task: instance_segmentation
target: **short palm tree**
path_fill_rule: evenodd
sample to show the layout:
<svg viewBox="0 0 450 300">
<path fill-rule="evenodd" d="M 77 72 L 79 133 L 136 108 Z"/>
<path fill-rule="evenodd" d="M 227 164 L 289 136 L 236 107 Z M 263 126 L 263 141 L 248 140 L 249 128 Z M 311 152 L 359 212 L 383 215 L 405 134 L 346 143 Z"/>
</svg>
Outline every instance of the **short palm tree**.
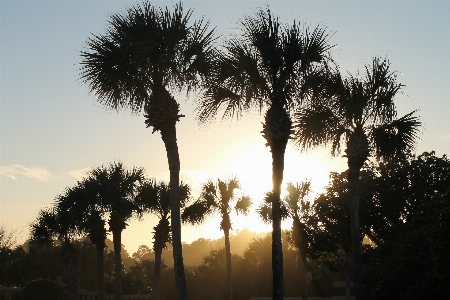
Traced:
<svg viewBox="0 0 450 300">
<path fill-rule="evenodd" d="M 98 183 L 86 179 L 66 190 L 66 197 L 58 197 L 56 204 L 59 209 L 69 212 L 79 220 L 78 227 L 81 234 L 86 234 L 91 243 L 95 245 L 97 254 L 97 270 L 98 300 L 106 300 L 105 282 L 104 253 L 106 246 L 105 242 L 107 234 L 106 227 L 106 221 L 107 207 L 102 206 L 103 202 L 101 200 L 99 193 Z"/>
<path fill-rule="evenodd" d="M 174 11 L 156 9 L 147 1 L 141 6 L 135 6 L 127 10 L 126 15 L 116 14 L 111 17 L 106 35 L 93 36 L 88 42 L 88 51 L 82 51 L 82 60 L 81 79 L 87 83 L 99 102 L 115 109 L 129 107 L 134 113 L 144 111 L 146 125 L 161 133 L 161 137 L 165 145 L 170 173 L 171 209 L 173 248 L 175 279 L 178 299 L 187 299 L 186 287 L 182 254 L 179 191 L 179 178 L 180 164 L 176 133 L 176 124 L 182 116 L 179 105 L 170 92 L 171 90 L 185 88 L 189 91 L 200 83 L 202 77 L 208 74 L 211 67 L 210 62 L 214 52 L 211 46 L 213 39 L 213 32 L 208 30 L 208 23 L 198 22 L 189 25 L 192 11 L 184 12 L 181 4 L 176 5 Z"/>
<path fill-rule="evenodd" d="M 237 198 L 235 194 L 235 190 L 240 188 L 238 180 L 234 178 L 228 181 L 228 182 L 218 179 L 216 184 L 211 181 L 206 182 L 202 188 L 202 192 L 199 199 L 191 206 L 186 208 L 182 216 L 182 219 L 194 223 L 199 223 L 207 216 L 211 214 L 218 213 L 221 218 L 220 229 L 223 230 L 225 238 L 225 245 L 227 268 L 227 299 L 232 300 L 232 285 L 231 262 L 231 255 L 229 234 L 232 227 L 231 225 L 230 214 L 233 208 L 238 213 L 247 214 L 252 202 L 248 196 L 244 196 Z M 191 212 L 202 210 L 201 218 L 198 218 L 199 214 Z M 192 218 L 192 216 L 198 217 L 196 219 Z"/>
<path fill-rule="evenodd" d="M 52 207 L 50 208 L 39 210 L 38 217 L 30 224 L 31 234 L 31 240 L 41 244 L 47 244 L 56 241 L 61 244 L 61 263 L 65 275 L 68 281 L 69 294 L 71 300 L 77 300 L 78 298 L 79 279 L 78 274 L 78 266 L 77 253 L 73 243 L 78 234 L 77 226 L 78 222 L 70 212 L 62 210 L 57 207 Z M 65 195 L 61 195 L 57 197 L 60 198 L 65 197 Z"/>
<path fill-rule="evenodd" d="M 307 264 L 308 238 L 307 221 L 313 214 L 313 208 L 311 203 L 308 198 L 311 192 L 311 181 L 305 181 L 295 185 L 289 182 L 286 189 L 288 193 L 283 200 L 281 204 L 281 214 L 283 219 L 292 219 L 292 230 L 290 236 L 291 242 L 299 252 L 302 273 L 301 286 L 302 296 L 303 300 L 307 300 L 307 280 L 308 271 Z M 270 221 L 272 216 L 271 209 L 271 194 L 270 192 L 266 194 L 265 202 L 258 207 L 258 211 L 261 218 L 266 223 Z"/>
<path fill-rule="evenodd" d="M 114 275 L 116 299 L 122 300 L 121 274 L 122 270 L 121 249 L 121 234 L 128 224 L 127 221 L 132 217 L 134 213 L 139 214 L 141 209 L 134 202 L 137 191 L 138 184 L 144 181 L 144 169 L 134 167 L 131 171 L 125 169 L 121 162 L 115 162 L 106 167 L 98 167 L 90 172 L 87 180 L 93 184 L 92 189 L 97 190 L 100 206 L 104 208 L 109 214 L 109 221 L 108 219 L 109 229 L 113 235 L 114 252 L 115 260 Z"/>
<path fill-rule="evenodd" d="M 167 248 L 166 244 L 171 242 L 170 209 L 170 190 L 169 185 L 163 182 L 158 183 L 154 180 L 148 180 L 139 186 L 135 202 L 143 212 L 147 212 L 157 216 L 159 220 L 158 224 L 154 228 L 153 237 L 154 241 L 153 248 L 155 255 L 155 264 L 153 285 L 150 297 L 152 300 L 159 300 L 162 256 L 163 249 Z M 181 183 L 179 192 L 181 208 L 183 208 L 190 197 L 190 188 L 188 185 Z"/>
<path fill-rule="evenodd" d="M 299 110 L 295 117 L 297 122 L 295 136 L 297 142 L 303 149 L 328 143 L 332 145 L 331 151 L 333 155 L 339 154 L 343 143 L 345 148 L 344 152 L 348 163 L 348 187 L 350 199 L 353 275 L 356 296 L 360 293 L 362 274 L 361 245 L 362 239 L 360 232 L 358 213 L 359 209 L 359 183 L 360 171 L 364 163 L 374 154 L 376 159 L 393 159 L 401 156 L 412 149 L 415 143 L 421 123 L 414 111 L 400 118 L 396 118 L 397 114 L 394 98 L 400 93 L 402 86 L 396 79 L 396 73 L 391 71 L 389 61 L 378 58 L 374 58 L 371 66 L 366 66 L 363 78 L 351 76 L 343 79 L 340 73 L 334 70 L 327 72 L 317 73 L 317 77 L 326 78 L 320 89 L 315 86 L 305 88 L 306 93 L 310 93 L 311 101 L 307 107 Z"/>
<path fill-rule="evenodd" d="M 200 122 L 207 122 L 223 108 L 225 117 L 239 117 L 250 109 L 256 108 L 261 111 L 264 107 L 268 107 L 263 125 L 263 136 L 266 140 L 272 154 L 272 169 L 273 189 L 272 193 L 273 219 L 273 299 L 281 300 L 283 296 L 283 258 L 281 240 L 280 194 L 284 168 L 284 153 L 293 128 L 290 113 L 291 107 L 298 103 L 297 96 L 305 77 L 312 69 L 320 65 L 325 60 L 330 47 L 327 43 L 328 37 L 324 29 L 318 27 L 311 31 L 307 30 L 303 33 L 296 22 L 290 27 L 282 25 L 269 11 L 259 10 L 255 17 L 245 17 L 241 23 L 243 33 L 242 38 L 231 38 L 224 46 L 226 52 L 218 57 L 216 72 L 208 83 L 208 88 L 198 104 L 198 118 Z"/>
</svg>

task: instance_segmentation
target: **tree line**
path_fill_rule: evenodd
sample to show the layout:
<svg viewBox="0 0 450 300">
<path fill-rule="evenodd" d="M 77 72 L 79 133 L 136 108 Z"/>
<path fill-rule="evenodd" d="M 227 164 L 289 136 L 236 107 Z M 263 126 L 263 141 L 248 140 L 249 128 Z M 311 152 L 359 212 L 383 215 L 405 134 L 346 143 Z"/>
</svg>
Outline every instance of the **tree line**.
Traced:
<svg viewBox="0 0 450 300">
<path fill-rule="evenodd" d="M 432 152 L 426 152 L 418 156 L 410 155 L 401 161 L 377 164 L 365 164 L 361 173 L 361 228 L 362 258 L 365 262 L 363 286 L 361 293 L 362 299 L 406 299 L 441 298 L 450 293 L 445 281 L 449 274 L 450 260 L 448 256 L 450 245 L 447 234 L 450 217 L 449 185 L 450 181 L 450 161 L 446 156 L 438 157 Z M 350 299 L 352 271 L 351 248 L 351 214 L 347 171 L 340 173 L 331 173 L 329 183 L 324 192 L 311 199 L 309 182 L 287 185 L 285 196 L 281 202 L 281 218 L 292 221 L 292 228 L 283 233 L 283 251 L 289 264 L 285 264 L 284 273 L 286 279 L 285 296 L 332 296 L 331 281 L 342 280 L 347 284 L 347 295 Z M 229 295 L 228 263 L 234 267 L 231 282 L 233 299 L 248 299 L 253 296 L 266 296 L 273 293 L 271 282 L 272 262 L 271 235 L 253 238 L 242 253 L 231 253 L 229 262 L 223 239 L 215 243 L 201 239 L 183 247 L 183 252 L 190 256 L 209 245 L 214 244 L 197 265 L 186 265 L 186 277 L 190 299 L 226 299 Z M 2 242 L 1 262 L 3 266 L 1 284 L 19 286 L 36 278 L 49 278 L 71 284 L 66 268 L 60 268 L 66 261 L 65 239 L 60 237 L 45 245 L 34 239 L 19 247 Z M 121 256 L 124 262 L 121 266 L 121 285 L 123 293 L 150 293 L 158 282 L 160 298 L 176 299 L 170 243 L 162 256 L 166 258 L 159 262 L 156 256 L 156 233 L 153 248 L 142 246 L 130 257 L 121 244 Z M 76 268 L 79 273 L 79 287 L 88 290 L 97 290 L 99 277 L 95 277 L 99 268 L 96 262 L 96 245 L 85 235 L 71 241 L 76 254 Z M 115 248 L 112 241 L 105 240 L 104 256 L 105 292 L 114 293 Z M 264 221 L 271 217 L 269 202 L 267 198 L 256 208 Z M 4 234 L 6 243 L 11 240 L 11 235 Z M 230 238 L 236 242 L 240 239 L 239 234 Z M 156 264 L 160 264 L 159 274 L 155 274 Z"/>
</svg>

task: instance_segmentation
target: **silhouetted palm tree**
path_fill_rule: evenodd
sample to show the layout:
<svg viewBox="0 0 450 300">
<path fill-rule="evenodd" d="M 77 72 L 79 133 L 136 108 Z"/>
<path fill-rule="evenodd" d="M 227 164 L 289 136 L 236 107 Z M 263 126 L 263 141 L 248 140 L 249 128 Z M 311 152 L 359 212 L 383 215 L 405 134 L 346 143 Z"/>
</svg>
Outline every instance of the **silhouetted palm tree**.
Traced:
<svg viewBox="0 0 450 300">
<path fill-rule="evenodd" d="M 105 284 L 104 251 L 106 247 L 105 243 L 107 232 L 105 226 L 105 221 L 107 210 L 104 206 L 99 194 L 99 183 L 92 180 L 85 180 L 77 183 L 74 187 L 67 189 L 66 196 L 58 198 L 56 203 L 59 209 L 69 212 L 79 220 L 78 226 L 80 231 L 88 236 L 89 241 L 96 246 L 97 266 L 98 300 L 106 300 Z"/>
<path fill-rule="evenodd" d="M 61 264 L 66 277 L 68 281 L 68 285 L 70 297 L 71 300 L 77 300 L 78 298 L 79 279 L 78 274 L 78 268 L 77 253 L 73 241 L 78 235 L 77 225 L 79 220 L 76 220 L 74 216 L 69 212 L 62 210 L 57 207 L 52 207 L 50 208 L 39 210 L 38 217 L 30 225 L 30 231 L 31 240 L 41 244 L 48 244 L 56 241 L 61 244 Z M 61 195 L 57 198 L 65 197 L 65 195 Z"/>
<path fill-rule="evenodd" d="M 230 215 L 232 208 L 238 213 L 247 214 L 252 202 L 248 196 L 243 196 L 237 199 L 235 195 L 235 190 L 241 188 L 237 179 L 232 179 L 227 182 L 218 179 L 216 184 L 211 181 L 206 182 L 202 188 L 202 192 L 199 199 L 191 206 L 186 208 L 182 215 L 182 219 L 194 223 L 199 223 L 207 216 L 214 213 L 220 214 L 221 218 L 220 229 L 223 230 L 225 238 L 225 245 L 227 268 L 227 299 L 232 300 L 232 285 L 231 262 L 231 255 L 229 233 L 232 228 L 231 224 Z M 199 219 L 200 214 L 191 212 L 200 210 L 204 212 Z M 233 206 L 233 201 L 236 201 L 234 207 Z M 197 219 L 191 217 L 196 215 Z"/>
<path fill-rule="evenodd" d="M 151 299 L 155 300 L 159 299 L 160 288 L 161 260 L 163 249 L 167 248 L 166 243 L 171 243 L 170 209 L 171 205 L 170 198 L 170 186 L 163 182 L 158 183 L 154 180 L 148 180 L 139 186 L 135 202 L 139 206 L 143 212 L 148 212 L 154 214 L 159 218 L 159 222 L 154 228 L 153 236 L 154 240 L 153 249 L 155 253 L 155 260 L 154 279 L 151 294 Z M 179 190 L 180 202 L 182 209 L 190 197 L 190 188 L 188 185 L 181 183 Z"/>
<path fill-rule="evenodd" d="M 414 115 L 415 111 L 396 119 L 397 113 L 394 98 L 401 91 L 402 85 L 396 82 L 396 74 L 389 69 L 390 65 L 388 61 L 374 58 L 371 66 L 366 66 L 365 74 L 362 78 L 351 76 L 343 79 L 340 73 L 333 70 L 316 75 L 319 77 L 328 78 L 319 90 L 316 86 L 304 88 L 312 95 L 311 100 L 307 108 L 300 109 L 296 116 L 296 130 L 295 137 L 298 144 L 303 148 L 308 148 L 319 145 L 330 143 L 332 147 L 331 151 L 333 155 L 340 153 L 341 145 L 345 145 L 345 154 L 348 164 L 348 186 L 350 197 L 353 274 L 356 295 L 360 294 L 362 273 L 361 246 L 362 239 L 360 232 L 358 215 L 359 207 L 359 183 L 360 171 L 363 165 L 373 153 L 377 159 L 392 159 L 403 155 L 414 147 L 421 121 Z"/>
<path fill-rule="evenodd" d="M 284 168 L 284 155 L 287 143 L 292 133 L 292 122 L 289 112 L 296 100 L 304 78 L 314 66 L 323 62 L 330 47 L 327 43 L 327 35 L 324 29 L 318 27 L 311 31 L 302 32 L 297 23 L 289 27 L 281 24 L 269 11 L 259 10 L 255 17 L 245 17 L 241 23 L 244 32 L 242 38 L 233 38 L 225 44 L 226 53 L 218 58 L 216 73 L 209 83 L 209 87 L 198 106 L 198 118 L 200 122 L 206 122 L 213 117 L 223 108 L 224 116 L 239 117 L 245 112 L 256 107 L 261 111 L 265 107 L 269 107 L 266 113 L 262 133 L 272 154 L 273 204 L 273 299 L 281 300 L 283 296 L 283 260 L 281 239 L 280 194 Z"/>
<path fill-rule="evenodd" d="M 93 36 L 88 42 L 88 51 L 82 52 L 82 63 L 81 78 L 87 83 L 99 102 L 113 108 L 130 107 L 135 113 L 144 110 L 147 127 L 153 127 L 153 132 L 159 131 L 166 148 L 170 174 L 171 208 L 172 212 L 171 217 L 175 277 L 178 300 L 187 299 L 187 295 L 182 254 L 181 239 L 180 206 L 178 193 L 180 164 L 176 133 L 176 124 L 183 115 L 179 114 L 179 105 L 169 91 L 175 88 L 185 88 L 189 91 L 193 87 L 197 86 L 201 79 L 211 69 L 210 60 L 214 52 L 211 47 L 213 36 L 212 31 L 208 31 L 208 24 L 201 21 L 189 24 L 192 11 L 184 13 L 181 4 L 176 5 L 172 13 L 167 7 L 164 11 L 152 7 L 150 3 L 144 2 L 143 6 L 135 6 L 129 9 L 125 15 L 115 14 L 111 18 L 106 35 Z"/>
<path fill-rule="evenodd" d="M 313 213 L 312 205 L 308 198 L 311 191 L 311 181 L 305 181 L 295 185 L 289 182 L 286 189 L 288 193 L 283 200 L 281 204 L 281 211 L 282 219 L 292 219 L 292 230 L 290 236 L 290 241 L 299 252 L 301 264 L 300 264 L 302 275 L 301 283 L 302 299 L 307 300 L 307 284 L 308 274 L 307 261 L 308 241 L 307 222 Z M 262 220 L 266 223 L 270 222 L 272 217 L 271 208 L 271 192 L 266 193 L 265 202 L 259 206 L 257 210 Z"/>
<path fill-rule="evenodd" d="M 144 169 L 134 167 L 131 171 L 126 170 L 121 162 L 111 163 L 108 167 L 100 167 L 91 171 L 87 180 L 94 184 L 92 188 L 97 190 L 101 206 L 106 209 L 109 214 L 109 221 L 108 219 L 109 229 L 113 235 L 115 263 L 114 271 L 116 299 L 121 300 L 122 295 L 121 280 L 122 265 L 121 254 L 121 234 L 128 224 L 125 222 L 132 217 L 133 213 L 140 213 L 140 208 L 133 202 L 137 192 L 138 184 L 144 181 Z"/>
</svg>

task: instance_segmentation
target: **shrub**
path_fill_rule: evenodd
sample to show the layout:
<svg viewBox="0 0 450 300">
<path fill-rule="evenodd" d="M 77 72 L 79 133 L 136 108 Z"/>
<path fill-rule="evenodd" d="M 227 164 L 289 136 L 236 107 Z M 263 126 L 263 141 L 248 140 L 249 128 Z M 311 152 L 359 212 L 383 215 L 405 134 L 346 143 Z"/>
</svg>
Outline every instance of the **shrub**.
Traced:
<svg viewBox="0 0 450 300">
<path fill-rule="evenodd" d="M 63 289 L 61 285 L 57 282 L 51 280 L 43 279 L 39 279 L 30 282 L 26 284 L 23 290 L 23 300 L 63 300 Z"/>
</svg>

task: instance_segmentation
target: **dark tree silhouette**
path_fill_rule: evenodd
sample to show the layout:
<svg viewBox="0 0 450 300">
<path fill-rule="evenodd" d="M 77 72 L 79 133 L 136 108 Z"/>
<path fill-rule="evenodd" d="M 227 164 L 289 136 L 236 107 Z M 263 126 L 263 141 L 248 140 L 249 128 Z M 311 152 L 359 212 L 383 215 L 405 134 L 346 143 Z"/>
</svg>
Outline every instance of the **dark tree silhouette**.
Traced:
<svg viewBox="0 0 450 300">
<path fill-rule="evenodd" d="M 94 189 L 97 189 L 100 200 L 101 206 L 104 207 L 109 214 L 109 221 L 108 219 L 109 229 L 113 235 L 115 263 L 114 271 L 116 299 L 121 300 L 122 296 L 121 281 L 122 266 L 121 253 L 121 234 L 128 224 L 125 222 L 131 218 L 134 213 L 140 213 L 140 208 L 136 205 L 134 201 L 137 191 L 138 184 L 144 181 L 144 169 L 134 167 L 131 171 L 126 170 L 121 162 L 115 162 L 106 167 L 99 167 L 91 171 L 87 180 L 94 184 Z"/>
<path fill-rule="evenodd" d="M 235 195 L 235 190 L 240 188 L 239 182 L 235 177 L 227 182 L 219 179 L 217 180 L 217 184 L 211 181 L 206 182 L 202 188 L 202 192 L 197 202 L 190 207 L 187 207 L 182 216 L 182 219 L 193 223 L 197 223 L 203 221 L 203 218 L 211 214 L 218 213 L 221 218 L 220 229 L 224 231 L 227 269 L 227 287 L 225 297 L 227 299 L 232 300 L 233 296 L 232 281 L 231 261 L 230 238 L 229 234 L 232 227 L 230 216 L 232 209 L 239 213 L 247 214 L 252 202 L 248 196 L 243 196 L 237 199 Z M 192 216 L 199 217 L 198 213 L 192 213 L 197 210 L 204 211 L 204 212 L 201 218 L 193 219 Z M 234 200 L 235 202 L 233 207 Z"/>
<path fill-rule="evenodd" d="M 281 238 L 280 194 L 284 168 L 284 155 L 287 143 L 293 131 L 291 117 L 289 112 L 296 100 L 304 79 L 311 69 L 325 60 L 325 56 L 330 47 L 327 43 L 327 35 L 324 29 L 318 27 L 311 31 L 306 29 L 303 33 L 296 22 L 290 27 L 282 25 L 269 11 L 259 10 L 254 17 L 245 17 L 241 22 L 243 33 L 242 38 L 233 38 L 225 43 L 226 53 L 218 57 L 216 73 L 208 84 L 208 89 L 198 105 L 198 118 L 200 122 L 206 122 L 216 115 L 220 109 L 224 108 L 224 117 L 240 116 L 245 112 L 256 107 L 261 111 L 264 107 L 268 107 L 265 116 L 262 133 L 272 154 L 272 169 L 273 189 L 272 193 L 273 233 L 273 299 L 281 300 L 283 296 L 283 258 Z"/>
<path fill-rule="evenodd" d="M 97 280 L 98 300 L 106 300 L 105 283 L 104 253 L 106 246 L 105 240 L 107 235 L 105 218 L 108 211 L 108 207 L 104 206 L 105 202 L 100 197 L 100 183 L 91 178 L 89 180 L 85 179 L 78 183 L 73 187 L 67 189 L 66 196 L 58 198 L 56 203 L 59 209 L 69 212 L 79 220 L 78 227 L 81 233 L 87 235 L 91 243 L 95 245 L 96 249 L 97 263 Z"/>
<path fill-rule="evenodd" d="M 88 40 L 88 51 L 82 51 L 82 60 L 81 78 L 89 87 L 100 103 L 113 108 L 129 107 L 134 112 L 145 112 L 145 122 L 148 127 L 153 127 L 153 132 L 160 131 L 166 150 L 170 173 L 171 211 L 172 236 L 175 277 L 178 299 L 187 299 L 186 287 L 182 254 L 179 191 L 179 178 L 180 164 L 176 133 L 176 124 L 183 115 L 179 114 L 179 105 L 169 91 L 175 88 L 185 88 L 189 91 L 200 83 L 202 76 L 206 75 L 211 68 L 210 61 L 214 52 L 210 45 L 213 40 L 213 32 L 208 30 L 208 24 L 201 21 L 189 24 L 192 11 L 184 12 L 181 4 L 176 5 L 173 11 L 156 9 L 147 1 L 141 6 L 135 6 L 127 10 L 126 14 L 114 14 L 111 18 L 106 35 L 96 35 Z"/>
<path fill-rule="evenodd" d="M 360 171 L 363 165 L 374 152 L 376 158 L 385 160 L 397 158 L 403 156 L 413 147 L 421 124 L 418 118 L 412 112 L 396 120 L 397 111 L 393 100 L 403 86 L 396 81 L 396 74 L 389 69 L 390 65 L 388 61 L 374 58 L 371 66 L 366 66 L 365 74 L 362 78 L 351 76 L 345 79 L 336 71 L 318 73 L 310 80 L 311 86 L 305 85 L 305 90 L 312 96 L 308 107 L 300 109 L 295 116 L 297 123 L 295 137 L 298 144 L 304 149 L 323 144 L 331 143 L 332 147 L 331 151 L 333 155 L 340 153 L 341 143 L 345 145 L 345 155 L 348 165 L 348 187 L 351 200 L 351 225 L 353 276 L 356 296 L 361 292 L 362 269 L 361 248 L 362 237 L 360 233 L 359 216 L 359 185 Z M 326 84 L 316 85 L 317 79 Z"/>
<path fill-rule="evenodd" d="M 299 267 L 300 266 L 302 276 L 301 283 L 302 299 L 307 300 L 307 283 L 308 279 L 307 256 L 309 240 L 308 237 L 307 223 L 311 215 L 313 215 L 313 209 L 308 197 L 311 192 L 311 181 L 306 181 L 295 185 L 289 182 L 287 185 L 287 191 L 288 193 L 281 203 L 281 214 L 283 219 L 292 219 L 292 229 L 289 235 L 289 241 L 298 251 L 300 259 Z M 264 222 L 270 222 L 272 217 L 271 198 L 271 193 L 266 193 L 265 202 L 258 207 L 258 211 L 259 215 Z"/>
<path fill-rule="evenodd" d="M 56 241 L 61 243 L 61 263 L 63 270 L 68 282 L 69 294 L 71 300 L 77 300 L 78 298 L 79 279 L 78 272 L 78 265 L 76 249 L 73 244 L 74 240 L 78 235 L 77 225 L 79 220 L 75 220 L 74 216 L 70 214 L 70 212 L 62 210 L 57 207 L 52 207 L 45 209 L 41 209 L 38 214 L 38 217 L 30 225 L 30 232 L 31 240 L 41 244 L 51 244 Z M 60 195 L 59 198 L 66 196 L 64 195 Z"/>
<path fill-rule="evenodd" d="M 156 215 L 159 219 L 158 224 L 154 227 L 153 238 L 154 239 L 153 250 L 155 254 L 155 262 L 153 286 L 151 292 L 151 299 L 155 300 L 159 299 L 160 292 L 160 288 L 162 256 L 162 251 L 167 248 L 166 243 L 171 243 L 170 208 L 170 186 L 163 182 L 158 183 L 154 180 L 148 180 L 139 186 L 135 202 L 143 212 L 147 212 Z M 181 183 L 179 189 L 179 196 L 181 208 L 185 206 L 190 197 L 190 188 L 188 185 Z"/>
</svg>

